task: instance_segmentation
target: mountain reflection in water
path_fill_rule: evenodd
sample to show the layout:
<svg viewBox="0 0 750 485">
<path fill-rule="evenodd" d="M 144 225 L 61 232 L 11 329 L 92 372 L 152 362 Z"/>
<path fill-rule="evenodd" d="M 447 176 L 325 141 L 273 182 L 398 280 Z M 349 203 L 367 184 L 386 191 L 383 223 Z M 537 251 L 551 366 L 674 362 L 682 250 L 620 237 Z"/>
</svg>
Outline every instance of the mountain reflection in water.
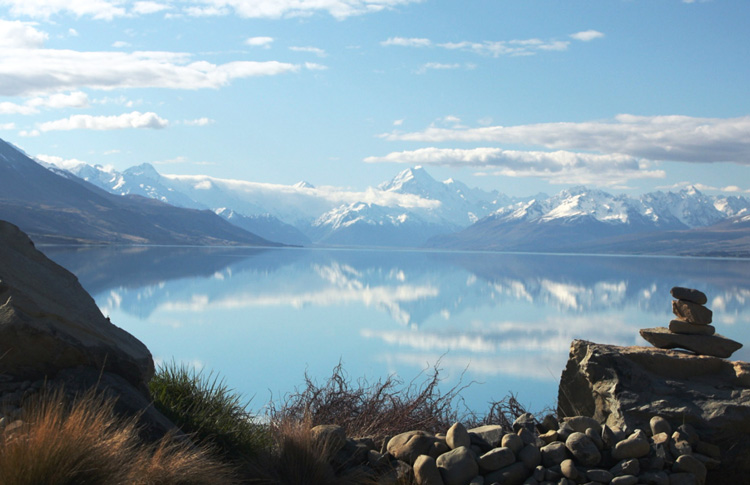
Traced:
<svg viewBox="0 0 750 485">
<path fill-rule="evenodd" d="M 533 411 L 555 403 L 559 376 L 567 359 L 570 342 L 576 338 L 620 345 L 647 345 L 638 335 L 639 328 L 667 325 L 671 317 L 671 286 L 695 287 L 707 293 L 718 332 L 743 343 L 750 343 L 750 276 L 749 260 L 448 252 L 353 250 L 142 247 L 122 248 L 79 248 L 43 247 L 47 255 L 76 274 L 107 316 L 147 344 L 157 360 L 177 360 L 219 371 L 233 387 L 254 399 L 256 408 L 288 392 L 303 381 L 304 371 L 322 381 L 340 360 L 353 379 L 364 375 L 373 380 L 395 372 L 408 382 L 427 366 L 440 362 L 446 390 L 463 375 L 463 382 L 476 381 L 463 394 L 469 407 L 482 413 L 489 401 L 513 393 Z M 743 348 L 732 359 L 748 360 L 750 350 Z"/>
</svg>

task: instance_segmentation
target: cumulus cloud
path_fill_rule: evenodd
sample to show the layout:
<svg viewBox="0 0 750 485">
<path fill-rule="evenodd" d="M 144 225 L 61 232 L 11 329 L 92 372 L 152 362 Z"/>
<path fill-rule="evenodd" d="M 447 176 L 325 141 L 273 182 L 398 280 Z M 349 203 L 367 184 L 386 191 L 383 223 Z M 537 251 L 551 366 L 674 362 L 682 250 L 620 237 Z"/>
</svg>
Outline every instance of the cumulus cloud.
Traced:
<svg viewBox="0 0 750 485">
<path fill-rule="evenodd" d="M 555 150 L 566 150 L 607 154 L 620 154 L 647 160 L 694 162 L 698 163 L 731 162 L 750 165 L 750 116 L 734 118 L 700 118 L 685 116 L 639 116 L 623 114 L 606 121 L 546 123 L 510 126 L 493 126 L 474 128 L 446 128 L 432 126 L 420 132 L 406 133 L 394 132 L 383 136 L 390 140 L 413 141 L 436 143 L 452 141 L 459 142 L 490 142 L 537 146 Z"/>
<path fill-rule="evenodd" d="M 450 64 L 433 62 L 423 64 L 417 72 L 421 73 L 425 73 L 429 70 L 451 70 L 460 69 L 462 66 L 456 63 Z"/>
<path fill-rule="evenodd" d="M 487 170 L 493 175 L 500 175 L 514 177 L 534 177 L 543 178 L 555 183 L 575 183 L 607 185 L 616 185 L 633 178 L 664 178 L 664 172 L 659 170 L 647 170 L 642 162 L 630 156 L 618 154 L 601 155 L 563 151 L 546 152 L 542 151 L 518 151 L 487 147 L 468 149 L 457 149 L 429 147 L 410 151 L 394 152 L 382 157 L 368 157 L 364 161 L 368 163 L 387 162 L 415 165 L 435 165 L 457 167 L 470 167 Z"/>
<path fill-rule="evenodd" d="M 43 162 L 44 164 L 53 165 L 65 170 L 69 170 L 77 168 L 89 164 L 86 162 L 81 160 L 75 159 L 65 159 L 59 156 L 42 154 L 40 154 L 33 158 L 39 161 Z"/>
<path fill-rule="evenodd" d="M 32 22 L 10 21 L 0 19 L 0 48 L 37 48 L 42 47 L 49 36 L 45 33 L 36 29 L 37 24 Z"/>
<path fill-rule="evenodd" d="M 39 126 L 39 130 L 43 132 L 52 131 L 64 131 L 80 129 L 95 130 L 109 130 L 133 128 L 141 128 L 160 129 L 168 126 L 168 121 L 160 117 L 155 113 L 151 112 L 143 113 L 134 110 L 134 112 L 113 116 L 74 115 L 64 119 L 42 123 Z"/>
<path fill-rule="evenodd" d="M 171 6 L 161 3 L 150 1 L 138 1 L 134 3 L 132 9 L 132 13 L 138 15 L 151 14 L 169 10 L 172 8 Z"/>
<path fill-rule="evenodd" d="M 270 48 L 270 46 L 274 41 L 273 37 L 263 36 L 258 36 L 249 38 L 245 42 L 245 44 L 250 46 L 257 47 Z"/>
<path fill-rule="evenodd" d="M 328 0 L 324 1 L 316 0 L 204 0 L 193 2 L 195 5 L 185 10 L 190 15 L 200 14 L 204 15 L 209 11 L 216 15 L 225 15 L 231 11 L 240 17 L 249 18 L 274 18 L 304 16 L 308 16 L 318 13 L 326 13 L 340 20 L 353 16 L 376 12 L 422 1 L 423 0 Z"/>
<path fill-rule="evenodd" d="M 410 38 L 396 37 L 392 37 L 380 43 L 384 46 L 393 46 L 416 47 L 428 47 L 432 45 L 431 40 L 424 38 Z"/>
<path fill-rule="evenodd" d="M 229 84 L 231 80 L 259 76 L 270 76 L 299 71 L 301 66 L 277 61 L 258 62 L 250 61 L 236 61 L 218 65 L 203 61 L 194 61 L 188 53 L 151 51 L 147 52 L 81 52 L 69 50 L 34 49 L 0 49 L 0 95 L 12 96 L 44 93 L 83 88 L 103 89 L 156 87 L 178 89 L 218 88 Z"/>
<path fill-rule="evenodd" d="M 326 57 L 327 53 L 323 49 L 315 47 L 309 46 L 293 46 L 288 49 L 297 52 L 303 52 L 310 53 L 314 54 L 319 57 Z"/>
<path fill-rule="evenodd" d="M 570 35 L 571 38 L 581 41 L 587 42 L 595 39 L 604 37 L 604 33 L 594 30 L 586 30 L 588 31 L 583 31 L 575 33 Z"/>
<path fill-rule="evenodd" d="M 114 0 L 82 0 L 72 1 L 50 0 L 0 0 L 0 6 L 9 7 L 12 15 L 17 16 L 24 16 L 34 18 L 47 19 L 56 14 L 71 14 L 78 17 L 87 16 L 97 19 L 109 20 L 127 15 L 126 9 L 122 6 L 122 2 Z"/>
</svg>

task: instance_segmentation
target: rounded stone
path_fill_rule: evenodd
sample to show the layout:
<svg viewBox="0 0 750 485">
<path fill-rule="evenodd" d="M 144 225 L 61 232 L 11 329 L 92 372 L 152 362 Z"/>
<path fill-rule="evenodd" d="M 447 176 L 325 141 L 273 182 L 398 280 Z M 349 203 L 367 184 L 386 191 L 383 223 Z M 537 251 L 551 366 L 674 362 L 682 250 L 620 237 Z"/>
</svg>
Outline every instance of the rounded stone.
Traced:
<svg viewBox="0 0 750 485">
<path fill-rule="evenodd" d="M 578 478 L 579 474 L 574 462 L 572 459 L 566 459 L 560 464 L 560 468 L 563 476 L 569 479 L 574 480 Z"/>
<path fill-rule="evenodd" d="M 391 455 L 397 459 L 412 465 L 419 455 L 429 455 L 436 438 L 432 435 L 423 431 L 409 431 L 395 436 L 388 441 L 387 450 Z"/>
<path fill-rule="evenodd" d="M 601 438 L 600 433 L 598 433 L 592 428 L 587 428 L 584 434 L 591 440 L 600 451 L 604 449 L 604 444 Z"/>
<path fill-rule="evenodd" d="M 341 426 L 335 425 L 319 425 L 312 428 L 311 431 L 312 438 L 318 449 L 325 449 L 329 456 L 333 456 L 345 446 L 347 439 L 345 431 Z"/>
<path fill-rule="evenodd" d="M 584 433 L 586 429 L 593 428 L 597 433 L 601 433 L 601 424 L 595 419 L 591 417 L 585 416 L 576 416 L 566 419 L 565 423 L 569 425 L 573 430 L 579 432 Z"/>
<path fill-rule="evenodd" d="M 474 454 L 468 447 L 460 447 L 441 455 L 437 458 L 436 463 L 442 478 L 445 485 L 466 485 L 475 477 L 479 474 L 479 467 Z"/>
<path fill-rule="evenodd" d="M 651 418 L 651 419 L 649 424 L 652 432 L 652 436 L 661 433 L 665 433 L 668 435 L 672 435 L 672 430 L 671 426 L 668 421 L 664 418 L 660 416 L 655 416 Z"/>
<path fill-rule="evenodd" d="M 413 469 L 414 473 L 415 481 L 417 485 L 444 485 L 441 475 L 437 467 L 436 461 L 433 457 L 425 455 L 420 455 L 415 461 Z"/>
<path fill-rule="evenodd" d="M 644 432 L 640 430 L 636 430 L 632 435 L 616 444 L 613 450 L 612 455 L 615 460 L 619 460 L 644 457 L 650 453 L 650 444 Z"/>
<path fill-rule="evenodd" d="M 589 481 L 604 483 L 608 483 L 614 478 L 612 473 L 606 470 L 600 469 L 591 469 L 586 472 L 586 476 Z"/>
<path fill-rule="evenodd" d="M 592 440 L 587 437 L 583 432 L 575 432 L 570 435 L 566 441 L 565 446 L 570 452 L 576 460 L 577 462 L 586 467 L 591 467 L 597 465 L 601 459 L 601 454 Z"/>
<path fill-rule="evenodd" d="M 478 462 L 480 469 L 484 472 L 488 472 L 498 470 L 507 466 L 508 466 L 516 461 L 515 455 L 511 449 L 506 447 L 502 447 L 500 448 L 496 448 L 486 453 L 479 458 Z"/>
<path fill-rule="evenodd" d="M 510 448 L 514 454 L 518 453 L 523 448 L 524 444 L 523 439 L 517 434 L 510 433 L 503 436 L 501 443 L 502 447 Z"/>
<path fill-rule="evenodd" d="M 523 463 L 526 468 L 530 470 L 541 464 L 541 453 L 538 447 L 532 444 L 525 445 L 517 455 L 518 460 Z"/>
<path fill-rule="evenodd" d="M 568 451 L 564 443 L 557 441 L 545 446 L 540 449 L 542 460 L 542 465 L 548 468 L 559 464 L 568 457 Z"/>
<path fill-rule="evenodd" d="M 461 447 L 471 447 L 471 438 L 466 428 L 462 424 L 457 422 L 449 428 L 446 434 L 446 442 L 450 449 L 455 449 Z"/>
<path fill-rule="evenodd" d="M 702 485 L 705 484 L 707 469 L 703 463 L 692 455 L 683 455 L 678 457 L 673 466 L 672 471 L 677 473 L 682 472 L 692 473 L 696 478 L 698 485 Z"/>
</svg>

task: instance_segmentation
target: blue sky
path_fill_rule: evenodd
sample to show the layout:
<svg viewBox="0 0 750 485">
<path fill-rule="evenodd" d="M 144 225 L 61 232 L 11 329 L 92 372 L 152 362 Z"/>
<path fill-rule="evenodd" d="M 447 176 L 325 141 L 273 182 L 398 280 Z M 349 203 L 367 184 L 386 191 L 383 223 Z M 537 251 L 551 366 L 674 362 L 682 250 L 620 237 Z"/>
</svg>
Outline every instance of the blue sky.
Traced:
<svg viewBox="0 0 750 485">
<path fill-rule="evenodd" d="M 562 0 L 153 0 L 0 0 L 0 137 L 45 160 L 78 160 L 122 169 L 149 161 L 162 173 L 193 174 L 283 184 L 300 181 L 362 190 L 386 180 L 408 166 L 421 164 L 438 179 L 453 177 L 471 185 L 515 195 L 558 191 L 576 183 L 635 194 L 695 184 L 708 193 L 747 194 L 750 189 L 750 3 L 745 0 Z"/>
</svg>

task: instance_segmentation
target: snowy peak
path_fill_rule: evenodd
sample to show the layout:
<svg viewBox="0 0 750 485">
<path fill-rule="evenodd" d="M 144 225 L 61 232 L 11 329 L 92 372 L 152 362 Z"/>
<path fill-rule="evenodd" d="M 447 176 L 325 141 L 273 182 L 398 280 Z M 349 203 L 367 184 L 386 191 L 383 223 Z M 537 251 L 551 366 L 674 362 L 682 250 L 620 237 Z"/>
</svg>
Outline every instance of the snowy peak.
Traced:
<svg viewBox="0 0 750 485">
<path fill-rule="evenodd" d="M 436 189 L 438 192 L 446 190 L 444 185 L 437 181 L 431 176 L 420 166 L 416 166 L 411 168 L 404 170 L 397 175 L 389 182 L 384 183 L 379 186 L 380 190 L 403 193 L 408 193 L 434 199 Z"/>
<path fill-rule="evenodd" d="M 293 187 L 300 189 L 313 189 L 316 187 L 315 186 L 306 181 L 300 181 L 293 185 Z"/>
<path fill-rule="evenodd" d="M 139 165 L 131 167 L 127 169 L 122 173 L 125 175 L 129 175 L 157 181 L 161 180 L 161 175 L 157 171 L 150 163 L 144 163 Z"/>
</svg>

